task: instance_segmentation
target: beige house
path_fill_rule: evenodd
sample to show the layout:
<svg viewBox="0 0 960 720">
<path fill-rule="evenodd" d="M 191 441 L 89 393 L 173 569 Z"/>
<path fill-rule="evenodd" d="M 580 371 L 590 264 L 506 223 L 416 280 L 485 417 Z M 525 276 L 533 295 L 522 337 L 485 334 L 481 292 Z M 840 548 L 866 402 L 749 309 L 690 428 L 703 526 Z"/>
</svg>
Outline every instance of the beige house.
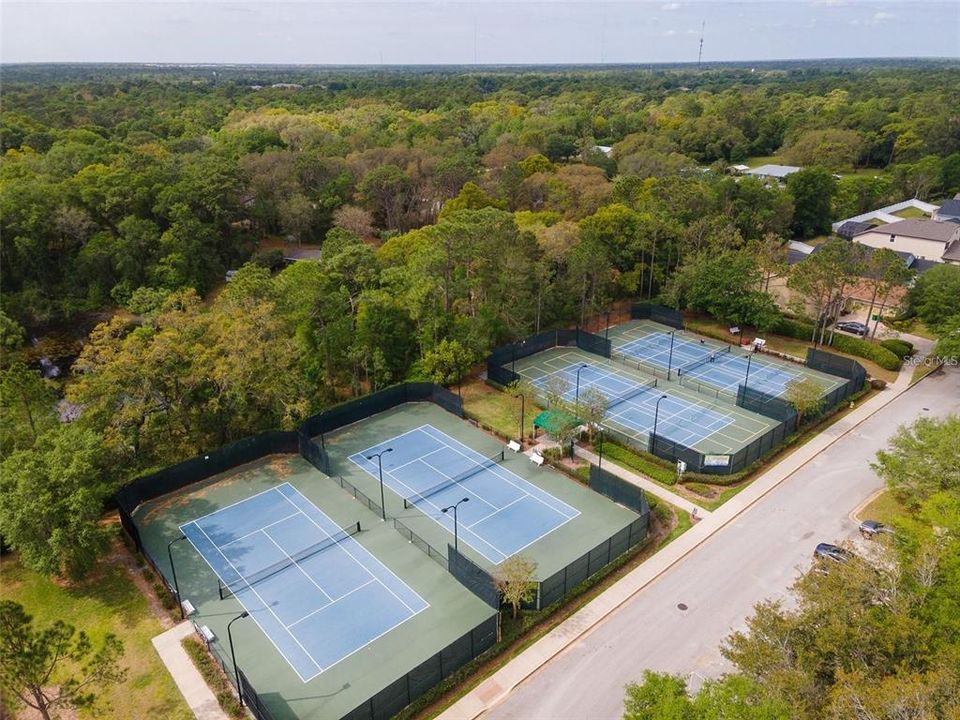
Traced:
<svg viewBox="0 0 960 720">
<path fill-rule="evenodd" d="M 895 251 L 908 253 L 919 259 L 940 262 L 950 261 L 944 257 L 948 248 L 960 238 L 960 224 L 948 222 L 936 222 L 932 220 L 906 219 L 858 232 L 852 237 L 853 241 L 875 248 L 887 248 Z"/>
</svg>

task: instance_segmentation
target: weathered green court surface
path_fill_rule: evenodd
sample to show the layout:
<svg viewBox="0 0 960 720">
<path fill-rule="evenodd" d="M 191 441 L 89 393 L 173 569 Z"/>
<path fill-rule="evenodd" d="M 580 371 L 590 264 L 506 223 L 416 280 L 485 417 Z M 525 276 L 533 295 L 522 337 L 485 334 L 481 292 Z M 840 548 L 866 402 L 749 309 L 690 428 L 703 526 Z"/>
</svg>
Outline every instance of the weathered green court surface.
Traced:
<svg viewBox="0 0 960 720">
<path fill-rule="evenodd" d="M 253 462 L 139 506 L 134 516 L 146 548 L 170 578 L 166 543 L 179 536 L 180 525 L 285 482 L 291 484 L 342 527 L 360 521 L 363 531 L 353 537 L 431 605 L 425 610 L 304 684 L 256 624 L 248 619 L 235 622 L 232 628 L 238 663 L 277 718 L 334 719 L 342 716 L 495 613 L 395 529 L 390 516 L 394 516 L 443 553 L 453 538 L 446 530 L 415 508 L 404 509 L 402 499 L 386 489 L 387 522 L 299 456 L 276 456 Z M 503 466 L 579 510 L 581 514 L 523 551 L 537 561 L 539 579 L 549 576 L 637 519 L 637 515 L 549 468 L 537 468 L 526 457 L 508 452 Z M 379 502 L 379 483 L 347 459 L 350 454 L 429 423 L 487 456 L 503 448 L 497 439 L 430 403 L 410 403 L 379 414 L 326 435 L 323 440 L 331 459 L 331 475 L 342 474 L 361 490 Z M 196 607 L 195 624 L 209 626 L 217 636 L 214 646 L 229 665 L 226 624 L 244 609 L 235 598 L 219 599 L 217 577 L 187 540 L 173 544 L 173 551 L 181 593 Z M 490 570 L 492 565 L 462 543 L 460 550 Z"/>
</svg>

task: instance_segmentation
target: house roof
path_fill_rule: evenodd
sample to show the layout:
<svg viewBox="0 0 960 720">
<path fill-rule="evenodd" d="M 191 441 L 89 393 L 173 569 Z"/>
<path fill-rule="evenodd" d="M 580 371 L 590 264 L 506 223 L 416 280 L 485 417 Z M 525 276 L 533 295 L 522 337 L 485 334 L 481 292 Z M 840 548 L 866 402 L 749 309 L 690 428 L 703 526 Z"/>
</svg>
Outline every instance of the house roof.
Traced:
<svg viewBox="0 0 960 720">
<path fill-rule="evenodd" d="M 782 178 L 801 170 L 802 168 L 795 166 L 789 166 L 773 164 L 767 164 L 745 171 L 744 174 L 758 176 Z"/>
<path fill-rule="evenodd" d="M 871 232 L 877 232 L 881 233 L 947 243 L 952 239 L 957 230 L 957 226 L 951 223 L 941 223 L 930 220 L 912 219 L 907 219 L 897 222 L 883 225 L 857 233 L 855 237 Z"/>
<path fill-rule="evenodd" d="M 942 216 L 947 215 L 960 217 L 960 199 L 949 199 L 944 202 L 937 212 L 937 216 Z"/>
<path fill-rule="evenodd" d="M 835 230 L 836 234 L 847 239 L 851 239 L 856 234 L 873 228 L 874 226 L 869 223 L 849 220 L 842 224 Z"/>
<path fill-rule="evenodd" d="M 949 261 L 955 261 L 960 262 L 960 239 L 954 241 L 949 245 L 948 245 L 942 256 L 942 260 Z"/>
</svg>

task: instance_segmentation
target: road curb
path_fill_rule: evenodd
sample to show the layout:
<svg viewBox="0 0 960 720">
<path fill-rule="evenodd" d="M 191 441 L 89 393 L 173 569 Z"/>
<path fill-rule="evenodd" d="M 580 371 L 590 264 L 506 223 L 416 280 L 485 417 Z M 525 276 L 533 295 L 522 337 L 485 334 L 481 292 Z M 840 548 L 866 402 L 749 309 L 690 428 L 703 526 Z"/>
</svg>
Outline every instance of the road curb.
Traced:
<svg viewBox="0 0 960 720">
<path fill-rule="evenodd" d="M 551 660 L 580 640 L 586 637 L 608 617 L 695 550 L 710 540 L 713 535 L 754 505 L 815 458 L 912 388 L 922 382 L 922 378 L 915 383 L 898 388 L 885 398 L 882 394 L 872 400 L 882 400 L 866 414 L 840 433 L 829 438 L 827 443 L 758 493 L 755 497 L 743 498 L 750 492 L 749 488 L 716 510 L 710 518 L 717 517 L 717 526 L 708 531 L 701 529 L 712 525 L 707 517 L 674 542 L 673 547 L 682 547 L 684 538 L 693 540 L 692 544 L 673 559 L 667 558 L 665 564 L 633 589 L 623 588 L 635 574 L 641 574 L 659 555 L 655 555 L 612 586 L 487 678 L 438 716 L 439 720 L 475 720 L 505 699 L 510 692 L 532 676 Z M 771 474 L 783 463 L 787 463 L 805 448 L 801 448 L 766 471 Z M 503 677 L 512 664 L 516 677 Z M 538 645 L 544 645 L 541 656 L 533 657 Z M 605 596 L 609 599 L 609 607 L 601 607 Z M 835 424 L 817 437 L 825 437 Z M 762 481 L 761 476 L 752 487 L 758 487 Z M 590 619 L 591 611 L 601 613 Z M 617 599 L 616 595 L 625 592 L 625 596 Z M 698 537 L 698 527 L 705 536 Z M 895 383 L 887 387 L 893 391 Z"/>
</svg>

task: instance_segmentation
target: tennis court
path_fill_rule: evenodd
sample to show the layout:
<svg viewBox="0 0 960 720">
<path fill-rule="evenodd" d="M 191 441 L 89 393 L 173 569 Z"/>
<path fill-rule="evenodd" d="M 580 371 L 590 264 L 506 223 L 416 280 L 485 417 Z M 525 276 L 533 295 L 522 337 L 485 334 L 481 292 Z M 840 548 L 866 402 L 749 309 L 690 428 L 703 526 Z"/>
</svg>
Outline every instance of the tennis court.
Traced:
<svg viewBox="0 0 960 720">
<path fill-rule="evenodd" d="M 180 529 L 220 579 L 221 597 L 234 595 L 304 683 L 308 681 L 429 607 L 427 603 L 352 537 L 360 525 L 344 530 L 287 482 L 182 525 Z"/>
<path fill-rule="evenodd" d="M 516 371 L 534 385 L 544 397 L 552 390 L 561 389 L 565 401 L 575 405 L 577 394 L 577 373 L 579 369 L 579 394 L 582 399 L 587 388 L 595 388 L 607 398 L 608 406 L 604 424 L 645 445 L 656 421 L 656 435 L 704 452 L 733 454 L 771 429 L 777 422 L 728 403 L 706 400 L 702 395 L 676 384 L 645 376 L 624 365 L 576 349 L 556 348 L 516 361 Z M 660 399 L 659 413 L 655 406 Z"/>
<path fill-rule="evenodd" d="M 704 388 L 715 391 L 715 396 L 734 400 L 741 383 L 761 392 L 783 397 L 790 382 L 810 377 L 824 388 L 824 395 L 839 385 L 837 379 L 801 366 L 777 361 L 755 353 L 660 325 L 651 321 L 630 322 L 610 330 L 614 356 L 634 360 L 639 370 L 665 378 L 678 380 L 680 384 L 700 390 Z"/>
<path fill-rule="evenodd" d="M 460 539 L 492 563 L 499 563 L 536 542 L 579 515 L 579 511 L 502 466 L 503 452 L 487 457 L 428 423 L 350 455 L 349 460 L 373 478 L 378 479 L 380 467 L 374 454 L 380 453 L 384 485 L 403 498 L 406 506 L 413 506 L 454 535 L 454 514 L 443 510 L 468 497 L 457 509 L 456 530 Z"/>
</svg>

